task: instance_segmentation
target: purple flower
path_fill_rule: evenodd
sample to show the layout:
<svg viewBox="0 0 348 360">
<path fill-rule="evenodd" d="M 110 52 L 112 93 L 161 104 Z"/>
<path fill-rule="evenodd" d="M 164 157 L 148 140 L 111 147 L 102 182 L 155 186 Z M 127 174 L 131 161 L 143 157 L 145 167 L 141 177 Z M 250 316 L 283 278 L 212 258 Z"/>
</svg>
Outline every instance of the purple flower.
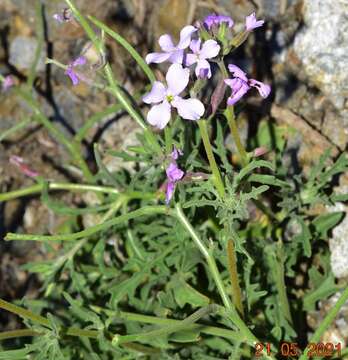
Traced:
<svg viewBox="0 0 348 360">
<path fill-rule="evenodd" d="M 155 81 L 150 92 L 143 97 L 143 101 L 148 104 L 155 104 L 148 113 L 147 120 L 150 124 L 160 129 L 163 129 L 169 121 L 171 117 L 171 109 L 172 107 L 176 108 L 181 117 L 187 120 L 198 120 L 204 114 L 205 108 L 200 100 L 192 98 L 184 99 L 178 95 L 187 87 L 189 80 L 189 69 L 185 69 L 179 64 L 171 64 L 166 75 L 167 87 L 162 83 L 158 81 Z"/>
<path fill-rule="evenodd" d="M 267 98 L 272 88 L 268 85 L 254 79 L 248 79 L 245 72 L 243 72 L 237 65 L 230 64 L 228 67 L 229 71 L 233 74 L 234 78 L 230 79 L 225 79 L 224 81 L 227 85 L 231 87 L 232 91 L 231 96 L 227 99 L 227 104 L 231 106 L 237 102 L 249 91 L 251 87 L 255 87 L 263 98 Z"/>
<path fill-rule="evenodd" d="M 166 188 L 166 204 L 170 204 L 169 203 L 174 193 L 175 189 L 176 183 L 182 179 L 184 175 L 184 171 L 181 170 L 178 166 L 176 162 L 177 159 L 179 155 L 182 155 L 182 152 L 174 147 L 174 149 L 171 155 L 172 160 L 169 166 L 167 167 L 166 172 L 167 177 Z"/>
<path fill-rule="evenodd" d="M 81 79 L 78 73 L 76 73 L 74 69 L 75 67 L 85 65 L 87 62 L 86 58 L 84 56 L 80 56 L 71 63 L 68 66 L 65 72 L 65 74 L 69 76 L 74 86 L 78 84 L 79 83 Z"/>
<path fill-rule="evenodd" d="M 204 26 L 209 30 L 213 27 L 216 26 L 216 27 L 225 22 L 230 29 L 234 24 L 233 20 L 228 16 L 222 15 L 211 14 L 207 16 L 206 16 L 203 22 Z"/>
<path fill-rule="evenodd" d="M 215 40 L 206 40 L 201 47 L 201 40 L 199 39 L 197 40 L 192 40 L 190 44 L 190 49 L 194 52 L 186 55 L 185 65 L 190 66 L 195 63 L 197 63 L 195 71 L 197 78 L 210 78 L 212 74 L 211 73 L 210 63 L 206 60 L 217 56 L 220 50 L 220 46 L 218 44 Z"/>
<path fill-rule="evenodd" d="M 253 13 L 246 17 L 246 23 L 245 21 L 246 29 L 247 31 L 251 31 L 256 28 L 263 26 L 264 22 L 264 20 L 256 20 L 256 15 L 254 11 Z"/>
<path fill-rule="evenodd" d="M 57 13 L 53 15 L 53 17 L 57 22 L 61 23 L 65 23 L 70 21 L 74 18 L 73 17 L 71 10 L 68 8 L 66 8 L 62 10 L 61 13 Z"/>
<path fill-rule="evenodd" d="M 167 61 L 173 63 L 177 63 L 182 64 L 184 55 L 184 50 L 189 46 L 191 39 L 191 35 L 198 30 L 194 26 L 188 25 L 183 28 L 180 33 L 180 39 L 179 43 L 175 46 L 170 35 L 166 34 L 161 36 L 159 39 L 159 44 L 163 52 L 158 52 L 151 53 L 146 56 L 146 63 L 161 63 Z"/>
<path fill-rule="evenodd" d="M 5 91 L 9 90 L 9 88 L 11 88 L 15 83 L 14 79 L 11 75 L 7 75 L 6 77 L 5 75 L 2 85 L 2 90 Z"/>
</svg>

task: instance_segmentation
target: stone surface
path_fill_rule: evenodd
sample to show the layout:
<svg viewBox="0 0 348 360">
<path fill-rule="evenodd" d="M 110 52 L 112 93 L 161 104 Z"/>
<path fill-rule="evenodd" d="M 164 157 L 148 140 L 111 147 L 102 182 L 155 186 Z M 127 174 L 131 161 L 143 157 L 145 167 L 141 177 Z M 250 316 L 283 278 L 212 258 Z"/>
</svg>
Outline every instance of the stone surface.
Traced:
<svg viewBox="0 0 348 360">
<path fill-rule="evenodd" d="M 346 112 L 344 115 L 345 125 L 348 126 L 348 74 L 347 70 L 348 52 L 348 0 L 342 0 L 328 1 L 326 0 L 304 0 L 304 17 L 305 25 L 302 31 L 296 36 L 294 44 L 294 51 L 300 59 L 304 67 L 304 69 L 310 81 L 316 86 L 331 100 L 335 107 Z"/>
<path fill-rule="evenodd" d="M 26 70 L 30 69 L 34 60 L 37 46 L 37 40 L 32 37 L 16 36 L 12 41 L 10 47 L 10 56 L 9 60 L 10 64 L 14 66 L 19 70 Z M 46 59 L 45 51 L 43 50 L 40 57 L 37 67 L 37 71 L 43 71 L 45 68 L 45 57 Z"/>
<path fill-rule="evenodd" d="M 334 274 L 337 278 L 348 277 L 348 240 L 347 236 L 348 232 L 348 214 L 347 207 L 342 203 L 337 203 L 336 205 L 329 208 L 331 212 L 341 211 L 345 212 L 345 217 L 340 224 L 335 227 L 332 232 L 332 237 L 329 241 L 331 256 L 330 260 L 331 262 L 331 267 Z M 344 193 L 348 193 L 348 186 L 340 188 L 340 192 Z"/>
</svg>

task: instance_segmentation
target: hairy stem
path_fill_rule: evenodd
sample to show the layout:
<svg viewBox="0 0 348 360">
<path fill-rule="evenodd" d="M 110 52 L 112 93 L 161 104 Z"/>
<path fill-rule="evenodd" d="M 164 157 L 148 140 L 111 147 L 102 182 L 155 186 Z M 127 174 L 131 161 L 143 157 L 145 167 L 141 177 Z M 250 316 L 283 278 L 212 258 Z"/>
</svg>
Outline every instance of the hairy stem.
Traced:
<svg viewBox="0 0 348 360">
<path fill-rule="evenodd" d="M 37 103 L 29 92 L 18 89 L 17 88 L 16 92 L 32 109 L 34 113 L 34 119 L 45 127 L 53 137 L 57 139 L 61 144 L 63 144 L 68 151 L 78 167 L 80 168 L 84 176 L 87 181 L 93 183 L 95 179 L 89 169 L 87 164 L 81 155 L 81 150 L 79 145 L 74 139 L 70 140 L 59 130 L 52 123 L 42 112 L 38 103 Z"/>
<path fill-rule="evenodd" d="M 231 281 L 232 291 L 232 299 L 235 306 L 242 318 L 244 317 L 244 313 L 242 301 L 242 294 L 239 282 L 237 269 L 236 256 L 233 240 L 230 239 L 227 244 L 227 249 L 228 267 Z"/>
<path fill-rule="evenodd" d="M 9 233 L 5 236 L 5 240 L 9 241 L 13 240 L 30 241 L 72 241 L 86 237 L 107 229 L 113 226 L 138 217 L 148 215 L 162 214 L 166 214 L 168 211 L 165 206 L 149 206 L 128 213 L 107 221 L 103 223 L 92 226 L 84 230 L 74 233 L 68 234 L 52 235 L 43 235 L 23 234 Z"/>
<path fill-rule="evenodd" d="M 198 123 L 201 135 L 205 149 L 213 176 L 214 183 L 218 192 L 220 197 L 223 198 L 225 195 L 225 191 L 224 184 L 222 180 L 220 172 L 216 163 L 212 148 L 209 137 L 207 127 L 207 121 L 203 119 L 198 121 Z"/>
<path fill-rule="evenodd" d="M 162 152 L 161 148 L 157 139 L 153 133 L 148 129 L 141 114 L 134 108 L 128 98 L 122 90 L 114 77 L 111 67 L 108 62 L 104 67 L 104 72 L 110 86 L 110 91 L 113 95 L 127 112 L 138 124 L 144 131 L 146 137 L 149 142 L 153 147 L 157 154 L 161 154 Z M 72 0 L 65 0 L 65 1 L 84 30 L 92 42 L 99 53 L 104 56 L 105 52 L 103 43 L 98 37 L 84 16 L 80 12 L 77 8 Z"/>
<path fill-rule="evenodd" d="M 155 330 L 137 334 L 120 336 L 122 335 L 115 335 L 113 339 L 113 344 L 118 345 L 127 342 L 146 340 L 146 339 L 164 335 L 169 335 L 169 334 L 183 330 L 185 330 L 195 323 L 204 316 L 216 311 L 217 305 L 212 304 L 198 310 L 194 313 L 189 316 L 185 319 L 174 324 L 163 327 Z"/>
<path fill-rule="evenodd" d="M 219 272 L 214 258 L 211 252 L 207 248 L 203 242 L 197 234 L 192 226 L 184 214 L 180 205 L 178 203 L 175 208 L 175 214 L 177 218 L 188 232 L 191 236 L 197 246 L 206 260 L 211 274 L 213 278 L 227 312 L 229 314 L 232 321 L 239 329 L 241 333 L 244 338 L 243 341 L 247 342 L 250 346 L 254 346 L 259 341 L 252 333 L 244 322 L 240 317 L 234 306 L 231 302 L 227 294 L 225 289 Z M 274 359 L 273 357 L 266 354 L 266 351 L 263 356 L 268 359 Z"/>
</svg>

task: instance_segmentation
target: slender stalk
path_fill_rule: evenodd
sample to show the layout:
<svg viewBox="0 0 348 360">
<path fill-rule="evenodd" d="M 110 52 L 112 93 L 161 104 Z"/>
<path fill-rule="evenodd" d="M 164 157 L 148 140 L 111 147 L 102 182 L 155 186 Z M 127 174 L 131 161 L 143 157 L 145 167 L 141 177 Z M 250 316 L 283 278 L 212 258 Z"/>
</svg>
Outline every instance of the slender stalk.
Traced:
<svg viewBox="0 0 348 360">
<path fill-rule="evenodd" d="M 241 141 L 241 140 L 235 117 L 233 106 L 228 106 L 225 111 L 224 114 L 227 120 L 234 141 L 241 157 L 242 167 L 246 166 L 248 162 L 248 156 L 246 151 Z"/>
<path fill-rule="evenodd" d="M 212 255 L 211 251 L 208 250 L 203 242 L 199 237 L 190 223 L 184 214 L 179 203 L 175 207 L 175 214 L 177 218 L 188 232 L 189 232 L 192 238 L 206 260 L 211 274 L 219 292 L 220 296 L 228 314 L 229 314 L 232 321 L 239 329 L 241 333 L 244 338 L 243 341 L 247 342 L 250 346 L 254 346 L 259 341 L 252 333 L 244 322 L 240 317 L 234 306 L 228 297 L 221 278 L 214 258 Z M 273 356 L 267 355 L 265 350 L 264 353 L 264 357 L 268 359 L 274 359 Z"/>
<path fill-rule="evenodd" d="M 5 236 L 5 240 L 9 241 L 13 240 L 44 241 L 72 241 L 92 235 L 96 233 L 107 229 L 113 226 L 121 223 L 141 216 L 159 214 L 165 214 L 169 212 L 166 206 L 148 206 L 128 213 L 107 221 L 103 223 L 92 226 L 84 230 L 74 233 L 68 234 L 52 235 L 41 235 L 23 234 L 9 233 Z"/>
<path fill-rule="evenodd" d="M 118 101 L 128 113 L 138 124 L 144 131 L 145 135 L 149 142 L 154 148 L 157 153 L 159 154 L 163 153 L 157 139 L 151 131 L 147 127 L 144 121 L 142 116 L 134 109 L 131 103 L 114 78 L 113 73 L 111 67 L 108 62 L 104 67 L 105 74 L 110 86 L 110 90 L 112 94 Z M 88 36 L 91 40 L 98 52 L 102 55 L 105 53 L 104 46 L 103 42 L 99 39 L 90 25 L 74 4 L 72 0 L 64 0 L 70 8 L 76 18 Z"/>
<path fill-rule="evenodd" d="M 330 325 L 334 320 L 339 312 L 341 308 L 348 300 L 348 287 L 346 287 L 346 288 L 343 292 L 340 297 L 335 304 L 329 311 L 326 316 L 312 336 L 308 343 L 318 343 L 326 330 L 327 330 Z M 299 360 L 303 360 L 308 359 L 308 351 L 311 349 L 307 346 L 304 352 L 301 356 Z"/>
<path fill-rule="evenodd" d="M 227 244 L 227 249 L 228 267 L 231 281 L 232 291 L 232 300 L 235 306 L 242 318 L 244 317 L 244 313 L 242 301 L 242 294 L 239 282 L 237 269 L 236 256 L 233 240 L 230 239 Z"/>
<path fill-rule="evenodd" d="M 15 133 L 19 130 L 26 127 L 31 123 L 32 119 L 26 119 L 11 127 L 10 129 L 3 131 L 0 135 L 0 142 L 4 140 L 9 136 L 14 133 Z"/>
<path fill-rule="evenodd" d="M 172 151 L 172 134 L 170 126 L 166 126 L 164 130 L 165 139 L 165 143 L 166 153 L 168 156 Z"/>
<path fill-rule="evenodd" d="M 33 322 L 42 325 L 46 327 L 50 327 L 50 321 L 46 318 L 40 315 L 35 314 L 28 310 L 18 306 L 10 303 L 0 298 L 0 308 L 4 309 L 25 319 L 31 320 Z M 65 335 L 74 336 L 84 336 L 93 338 L 97 338 L 98 334 L 98 331 L 90 330 L 85 330 L 73 327 L 71 327 L 64 330 L 63 328 L 63 332 Z M 28 328 L 27 331 L 31 331 Z M 26 334 L 21 336 L 27 336 Z M 38 333 L 35 335 L 39 335 Z"/>
<path fill-rule="evenodd" d="M 217 305 L 212 304 L 198 310 L 194 313 L 187 317 L 187 318 L 172 325 L 169 325 L 155 330 L 137 334 L 127 335 L 121 336 L 123 335 L 116 334 L 111 342 L 115 345 L 118 345 L 127 342 L 140 341 L 145 340 L 149 338 L 154 338 L 158 336 L 166 335 L 183 330 L 185 330 L 198 321 L 199 319 L 208 314 L 216 311 Z"/>
<path fill-rule="evenodd" d="M 122 312 L 118 313 L 114 312 L 115 316 L 119 316 L 123 319 L 127 321 L 133 321 L 145 323 L 161 325 L 166 326 L 170 326 L 178 324 L 181 322 L 180 320 L 170 319 L 134 313 L 128 312 Z M 199 323 L 192 326 L 192 329 L 199 328 L 202 333 L 209 335 L 218 336 L 230 339 L 234 341 L 241 340 L 241 336 L 239 332 L 234 331 L 217 327 L 203 325 L 205 324 L 199 324 Z M 112 316 L 112 311 L 106 310 L 109 315 Z"/>
<path fill-rule="evenodd" d="M 88 16 L 88 19 L 98 27 L 104 31 L 115 40 L 123 47 L 128 51 L 128 52 L 134 59 L 144 72 L 148 78 L 151 83 L 153 83 L 156 79 L 154 74 L 149 66 L 130 43 L 129 43 L 120 35 L 98 20 L 94 17 L 92 16 Z"/>
<path fill-rule="evenodd" d="M 198 123 L 203 142 L 208 159 L 210 166 L 211 170 L 213 174 L 214 183 L 219 194 L 219 196 L 223 198 L 225 195 L 225 190 L 223 182 L 221 176 L 220 172 L 216 163 L 209 137 L 207 129 L 207 121 L 203 119 L 198 121 Z"/>
<path fill-rule="evenodd" d="M 5 340 L 13 338 L 25 337 L 38 336 L 43 334 L 38 332 L 30 329 L 20 329 L 18 330 L 14 330 L 10 331 L 0 332 L 0 340 Z"/>
<path fill-rule="evenodd" d="M 75 136 L 75 140 L 80 143 L 86 136 L 88 132 L 93 126 L 96 123 L 105 117 L 116 113 L 122 109 L 121 105 L 119 104 L 113 104 L 102 111 L 95 114 L 90 117 L 78 131 Z"/>
<path fill-rule="evenodd" d="M 44 326 L 49 327 L 50 323 L 49 320 L 28 310 L 18 306 L 10 303 L 2 299 L 0 299 L 0 308 L 6 310 L 23 318 L 24 319 L 28 319 L 35 323 L 37 323 Z"/>
<path fill-rule="evenodd" d="M 52 136 L 56 138 L 60 143 L 64 145 L 69 152 L 76 164 L 81 170 L 83 174 L 87 181 L 93 183 L 95 179 L 89 169 L 87 164 L 81 155 L 81 150 L 79 144 L 73 140 L 69 140 L 64 134 L 55 127 L 52 123 L 42 112 L 37 102 L 35 101 L 30 93 L 19 89 L 17 89 L 16 92 L 32 109 L 35 115 L 34 118 L 48 130 Z"/>
<path fill-rule="evenodd" d="M 102 186 L 82 184 L 67 183 L 49 182 L 48 185 L 48 190 L 53 190 L 60 191 L 58 190 L 79 191 L 89 191 L 105 193 L 114 194 L 119 194 L 119 192 L 116 188 Z M 8 201 L 14 199 L 39 193 L 43 190 L 44 184 L 40 183 L 30 187 L 1 194 L 0 195 L 0 202 Z"/>
</svg>

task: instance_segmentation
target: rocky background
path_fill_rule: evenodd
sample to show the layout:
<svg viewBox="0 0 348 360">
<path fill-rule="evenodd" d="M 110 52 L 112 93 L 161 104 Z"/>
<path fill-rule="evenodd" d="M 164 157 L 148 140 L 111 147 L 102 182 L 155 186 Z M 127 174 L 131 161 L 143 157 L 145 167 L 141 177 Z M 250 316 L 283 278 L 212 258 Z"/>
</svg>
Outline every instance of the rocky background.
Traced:
<svg viewBox="0 0 348 360">
<path fill-rule="evenodd" d="M 158 35 L 169 32 L 177 35 L 182 27 L 212 12 L 227 14 L 235 20 L 237 29 L 242 27 L 246 15 L 256 10 L 258 17 L 266 20 L 265 26 L 257 30 L 234 56 L 236 60 L 254 77 L 272 84 L 272 98 L 255 107 L 255 99 L 249 97 L 245 115 L 245 134 L 251 133 L 257 121 L 266 119 L 297 130 L 288 144 L 289 159 L 295 153 L 298 166 L 305 169 L 328 147 L 332 147 L 333 158 L 346 151 L 348 131 L 348 0 L 97 0 L 75 0 L 84 14 L 92 14 L 125 37 L 144 55 L 156 47 Z M 64 8 L 64 1 L 43 0 L 45 19 L 45 46 L 38 65 L 38 75 L 35 81 L 35 95 L 42 105 L 46 115 L 60 127 L 68 137 L 73 135 L 91 115 L 111 105 L 113 100 L 106 94 L 91 88 L 84 82 L 73 88 L 63 70 L 57 67 L 44 65 L 47 56 L 66 64 L 79 55 L 87 40 L 82 30 L 74 24 L 59 25 L 51 16 Z M 61 224 L 62 218 L 57 219 L 35 196 L 0 204 L 0 297 L 10 300 L 24 296 L 35 297 L 39 288 L 38 281 L 20 268 L 21 264 L 46 256 L 43 249 L 32 243 L 6 243 L 1 239 L 7 231 L 24 231 L 30 233 L 53 233 Z M 28 126 L 0 142 L 0 193 L 29 186 L 34 183 L 9 162 L 10 155 L 20 156 L 47 179 L 71 181 L 71 174 L 66 167 L 68 153 L 37 124 Z M 0 74 L 14 74 L 18 83 L 26 80 L 37 44 L 35 17 L 35 0 L 0 0 Z M 88 134 L 84 143 L 86 156 L 91 153 L 92 143 L 98 141 L 101 148 L 121 149 L 136 141 L 137 126 L 125 114 L 117 115 L 106 115 Z M 129 55 L 113 41 L 108 40 L 107 45 L 114 72 L 125 88 L 133 94 L 142 89 L 146 80 Z M 0 134 L 25 119 L 30 119 L 32 113 L 9 91 L 0 95 Z M 348 276 L 347 220 L 334 231 L 331 245 L 333 271 L 338 278 Z M 15 328 L 16 318 L 5 318 L 0 312 L 0 330 Z M 74 204 L 91 199 L 81 199 L 82 195 L 62 195 L 65 202 Z M 105 155 L 102 162 L 111 170 L 117 169 L 119 163 Z M 343 178 L 338 191 L 347 190 L 347 180 Z"/>
</svg>

